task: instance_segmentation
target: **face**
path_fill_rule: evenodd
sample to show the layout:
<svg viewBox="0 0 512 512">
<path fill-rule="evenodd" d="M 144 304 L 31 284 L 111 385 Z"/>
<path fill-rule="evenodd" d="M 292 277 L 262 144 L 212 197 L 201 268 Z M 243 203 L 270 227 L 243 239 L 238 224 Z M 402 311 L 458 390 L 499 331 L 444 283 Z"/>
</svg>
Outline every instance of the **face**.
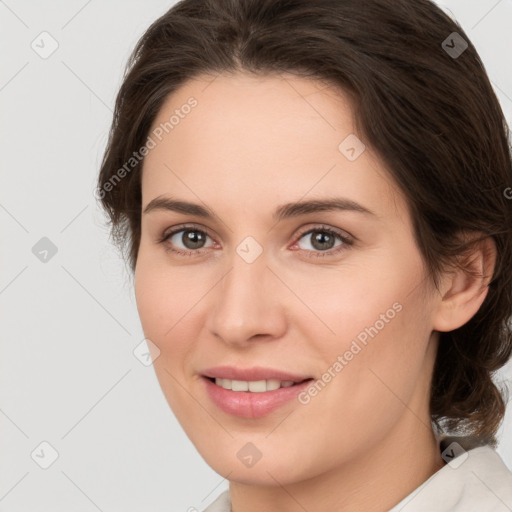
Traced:
<svg viewBox="0 0 512 512">
<path fill-rule="evenodd" d="M 377 155 L 355 132 L 351 103 L 342 92 L 315 81 L 289 75 L 259 76 L 237 74 L 191 80 L 166 100 L 149 134 L 154 142 L 145 159 L 142 180 L 141 238 L 135 275 L 136 301 L 145 335 L 154 345 L 154 368 L 169 405 L 192 442 L 214 470 L 240 483 L 296 483 L 370 455 L 386 440 L 412 435 L 428 421 L 428 393 L 435 351 L 432 329 L 430 286 L 414 236 L 408 206 Z"/>
</svg>

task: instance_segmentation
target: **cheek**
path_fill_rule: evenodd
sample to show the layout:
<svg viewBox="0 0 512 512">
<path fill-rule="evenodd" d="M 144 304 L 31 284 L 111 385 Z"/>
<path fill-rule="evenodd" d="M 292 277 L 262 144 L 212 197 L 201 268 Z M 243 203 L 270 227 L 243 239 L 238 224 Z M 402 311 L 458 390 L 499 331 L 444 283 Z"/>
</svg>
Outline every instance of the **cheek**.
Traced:
<svg viewBox="0 0 512 512">
<path fill-rule="evenodd" d="M 279 268 L 277 272 L 284 283 L 289 283 L 294 293 L 282 294 L 291 312 L 291 328 L 299 328 L 305 343 L 314 345 L 319 354 L 335 350 L 343 352 L 349 348 L 352 340 L 357 338 L 362 343 L 388 329 L 389 325 L 400 315 L 401 303 L 409 290 L 410 281 L 396 263 L 387 264 L 382 258 L 362 257 L 357 256 L 338 263 L 338 267 L 322 267 L 318 265 L 295 265 Z"/>
<path fill-rule="evenodd" d="M 138 312 L 145 337 L 158 347 L 158 355 L 153 361 L 153 367 L 163 393 L 171 409 L 186 431 L 191 426 L 183 425 L 182 420 L 201 421 L 190 410 L 190 397 L 183 391 L 183 384 L 186 380 L 186 368 L 194 346 L 193 339 L 197 339 L 200 322 L 195 321 L 194 306 L 205 292 L 195 278 L 191 279 L 190 272 L 164 268 L 140 251 L 135 274 L 135 293 Z"/>
<path fill-rule="evenodd" d="M 319 411 L 331 425 L 343 425 L 352 430 L 351 435 L 362 439 L 372 431 L 375 435 L 387 429 L 386 425 L 391 426 L 404 411 L 404 404 L 409 403 L 418 385 L 428 387 L 427 381 L 431 371 L 426 356 L 429 345 L 430 331 L 426 304 L 419 293 L 401 295 L 396 288 L 395 293 L 388 297 L 381 295 L 382 302 L 371 305 L 362 304 L 364 313 L 355 310 L 353 315 L 343 315 L 346 325 L 336 344 L 325 350 L 327 364 L 321 380 L 330 382 L 317 394 L 323 398 L 314 398 Z M 347 416 L 353 420 L 347 424 Z"/>
<path fill-rule="evenodd" d="M 144 331 L 147 336 L 151 335 L 155 338 L 155 342 L 163 343 L 166 339 L 172 339 L 176 331 L 180 330 L 180 324 L 186 323 L 195 313 L 195 307 L 211 286 L 209 276 L 204 270 L 192 269 L 188 266 L 172 267 L 161 257 L 154 257 L 150 250 L 146 250 L 141 246 L 135 272 L 135 293 L 138 311 Z"/>
<path fill-rule="evenodd" d="M 324 465 L 335 467 L 342 457 L 357 457 L 370 446 L 376 446 L 391 429 L 405 416 L 412 415 L 423 418 L 423 404 L 411 398 L 417 394 L 423 398 L 428 390 L 428 381 L 431 370 L 426 357 L 429 335 L 427 322 L 422 318 L 423 306 L 420 299 L 411 295 L 399 302 L 402 307 L 384 327 L 378 322 L 376 330 L 370 329 L 377 317 L 375 313 L 385 313 L 387 309 L 375 308 L 367 318 L 359 317 L 358 322 L 364 320 L 362 330 L 352 323 L 351 332 L 357 335 L 341 335 L 336 343 L 322 349 L 325 362 L 324 372 L 316 382 L 313 393 L 304 396 L 303 404 L 296 417 L 296 421 L 303 426 L 305 432 L 316 432 L 316 456 Z M 294 439 L 296 424 L 282 425 L 282 439 Z M 358 331 L 367 334 L 366 342 L 362 343 L 357 337 Z M 414 418 L 420 428 L 424 428 L 419 419 Z M 346 323 L 351 323 L 350 317 L 345 316 Z M 325 442 L 320 439 L 320 435 L 325 438 Z"/>
<path fill-rule="evenodd" d="M 302 297 L 306 297 L 312 310 L 318 313 L 324 326 L 316 319 L 309 323 L 302 321 L 302 331 L 310 349 L 306 357 L 317 362 L 316 367 L 322 374 L 316 391 L 312 389 L 312 396 L 304 396 L 304 401 L 317 410 L 312 415 L 320 414 L 328 420 L 326 424 L 358 427 L 351 433 L 357 436 L 366 429 L 373 430 L 375 425 L 364 425 L 368 418 L 386 423 L 402 412 L 423 375 L 428 376 L 429 372 L 426 356 L 431 330 L 429 315 L 429 303 L 425 300 L 420 261 L 411 255 L 405 261 L 386 264 L 384 259 L 371 265 L 343 270 L 343 274 L 332 271 L 330 275 L 317 273 L 316 291 L 309 277 L 300 279 Z M 348 414 L 354 421 L 347 425 Z"/>
<path fill-rule="evenodd" d="M 145 337 L 153 342 L 158 348 L 160 352 L 158 356 L 154 361 L 154 367 L 159 379 L 164 378 L 166 371 L 173 375 L 180 376 L 178 370 L 187 356 L 187 351 L 191 345 L 189 339 L 195 335 L 194 329 L 198 322 L 190 322 L 194 314 L 194 306 L 204 293 L 196 278 L 191 280 L 190 272 L 181 272 L 177 269 L 170 270 L 147 257 L 144 252 L 140 250 L 135 273 L 135 294 L 138 312 Z"/>
</svg>

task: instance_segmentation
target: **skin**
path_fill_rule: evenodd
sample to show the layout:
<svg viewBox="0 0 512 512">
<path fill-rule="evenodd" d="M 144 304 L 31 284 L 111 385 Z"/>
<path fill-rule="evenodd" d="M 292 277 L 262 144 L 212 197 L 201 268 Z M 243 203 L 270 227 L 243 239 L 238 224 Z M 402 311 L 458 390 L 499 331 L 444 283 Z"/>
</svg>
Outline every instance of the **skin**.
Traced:
<svg viewBox="0 0 512 512">
<path fill-rule="evenodd" d="M 214 470 L 229 479 L 233 512 L 267 512 L 388 510 L 444 465 L 431 428 L 428 404 L 432 371 L 438 342 L 437 331 L 452 330 L 467 322 L 477 312 L 487 293 L 485 283 L 460 271 L 446 272 L 437 291 L 430 281 L 415 242 L 408 204 L 370 145 L 355 161 L 349 161 L 337 146 L 355 130 L 350 98 L 326 84 L 288 74 L 259 76 L 240 73 L 190 80 L 166 100 L 152 127 L 164 122 L 192 96 L 199 102 L 145 158 L 142 179 L 142 210 L 156 197 L 168 197 L 207 206 L 216 214 L 212 219 L 158 208 L 142 215 L 142 231 L 135 277 L 136 301 L 145 336 L 157 346 L 154 368 L 169 405 L 196 448 Z M 347 349 L 358 334 L 372 325 L 397 302 L 402 308 L 306 406 L 294 399 L 262 419 L 238 418 L 223 412 L 209 399 L 200 375 L 205 368 L 221 365 L 271 367 L 320 378 Z M 372 211 L 373 215 L 350 210 L 309 213 L 275 222 L 271 214 L 281 204 L 334 197 L 346 197 Z M 208 232 L 202 248 L 184 245 L 182 231 L 164 243 L 159 240 L 173 228 L 185 223 Z M 306 231 L 323 225 L 353 237 L 351 246 L 336 239 L 322 251 Z M 473 254 L 472 267 L 485 273 L 494 265 L 492 245 L 484 245 Z M 247 263 L 235 249 L 249 235 L 264 249 L 255 262 Z M 263 454 L 255 466 L 245 467 L 236 454 L 249 441 Z M 197 251 L 190 255 L 174 254 L 170 249 Z"/>
</svg>

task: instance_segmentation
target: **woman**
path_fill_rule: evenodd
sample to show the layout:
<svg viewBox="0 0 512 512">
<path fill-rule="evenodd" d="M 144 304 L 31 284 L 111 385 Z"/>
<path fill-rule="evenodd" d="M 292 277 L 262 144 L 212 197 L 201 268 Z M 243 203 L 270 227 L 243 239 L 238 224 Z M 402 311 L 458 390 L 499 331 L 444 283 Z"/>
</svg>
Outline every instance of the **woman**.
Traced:
<svg viewBox="0 0 512 512">
<path fill-rule="evenodd" d="M 512 510 L 512 475 L 494 449 L 507 400 L 491 377 L 511 356 L 512 274 L 512 201 L 506 196 L 512 180 L 508 127 L 477 52 L 462 29 L 430 1 L 384 0 L 182 0 L 152 24 L 136 46 L 117 98 L 113 123 L 99 178 L 98 194 L 111 219 L 113 237 L 125 250 L 134 274 L 137 305 L 160 385 L 177 419 L 206 462 L 231 484 L 207 511 L 423 511 Z"/>
</svg>

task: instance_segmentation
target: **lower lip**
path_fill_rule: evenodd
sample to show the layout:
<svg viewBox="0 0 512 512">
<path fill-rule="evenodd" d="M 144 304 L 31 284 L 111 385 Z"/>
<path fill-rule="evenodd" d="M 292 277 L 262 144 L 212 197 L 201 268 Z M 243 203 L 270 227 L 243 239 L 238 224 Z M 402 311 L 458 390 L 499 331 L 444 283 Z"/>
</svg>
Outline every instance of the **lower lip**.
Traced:
<svg viewBox="0 0 512 512">
<path fill-rule="evenodd" d="M 207 392 L 214 403 L 223 411 L 232 415 L 244 418 L 257 418 L 265 416 L 292 400 L 312 382 L 311 380 L 305 381 L 301 383 L 271 391 L 261 392 L 248 392 L 227 390 L 211 381 L 207 378 L 203 376 L 206 386 Z"/>
</svg>

